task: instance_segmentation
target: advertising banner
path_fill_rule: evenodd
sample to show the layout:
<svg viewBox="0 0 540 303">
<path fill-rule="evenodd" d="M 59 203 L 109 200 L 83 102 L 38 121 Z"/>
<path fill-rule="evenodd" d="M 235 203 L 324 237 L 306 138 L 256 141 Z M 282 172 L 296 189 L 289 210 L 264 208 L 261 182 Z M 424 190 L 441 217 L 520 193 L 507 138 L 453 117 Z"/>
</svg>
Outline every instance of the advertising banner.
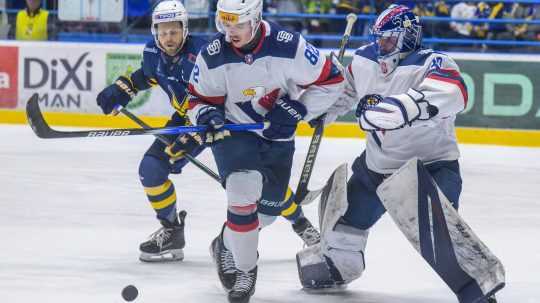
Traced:
<svg viewBox="0 0 540 303">
<path fill-rule="evenodd" d="M 32 47 L 20 47 L 19 69 L 20 83 L 20 100 L 24 104 L 34 92 L 39 94 L 40 104 L 44 111 L 80 112 L 91 112 L 95 110 L 91 103 L 95 96 L 98 80 L 103 78 L 102 57 L 102 51 L 83 48 L 74 43 L 58 49 L 43 45 Z"/>
<path fill-rule="evenodd" d="M 27 101 L 34 93 L 38 93 L 40 106 L 44 112 L 86 113 L 99 114 L 101 110 L 96 103 L 97 94 L 108 85 L 112 84 L 118 76 L 130 74 L 141 66 L 143 45 L 133 45 L 77 43 L 25 42 L 3 41 L 0 50 L 0 109 L 8 109 L 23 110 Z M 159 116 L 170 115 L 173 111 L 166 94 L 158 88 L 140 92 L 137 97 L 127 106 L 136 113 L 151 116 Z"/>
<path fill-rule="evenodd" d="M 40 106 L 45 111 L 100 114 L 101 110 L 96 103 L 97 94 L 108 85 L 112 84 L 119 75 L 127 75 L 139 68 L 142 57 L 143 45 L 44 42 L 1 41 L 0 47 L 0 109 L 24 110 L 24 106 L 31 95 L 35 93 L 39 94 Z M 536 88 L 540 87 L 540 56 L 525 55 L 452 53 L 451 55 L 459 65 L 469 93 L 468 107 L 458 116 L 457 125 L 467 127 L 536 130 L 540 129 L 540 94 Z M 150 116 L 169 116 L 173 111 L 167 96 L 159 87 L 141 92 L 127 107 L 138 114 Z M 339 121 L 355 121 L 354 115 L 349 114 Z M 344 64 L 350 63 L 352 51 L 348 50 Z M 328 56 L 330 50 L 322 52 Z"/>
<path fill-rule="evenodd" d="M 18 48 L 15 46 L 0 46 L 0 109 L 16 109 L 18 102 Z"/>
</svg>

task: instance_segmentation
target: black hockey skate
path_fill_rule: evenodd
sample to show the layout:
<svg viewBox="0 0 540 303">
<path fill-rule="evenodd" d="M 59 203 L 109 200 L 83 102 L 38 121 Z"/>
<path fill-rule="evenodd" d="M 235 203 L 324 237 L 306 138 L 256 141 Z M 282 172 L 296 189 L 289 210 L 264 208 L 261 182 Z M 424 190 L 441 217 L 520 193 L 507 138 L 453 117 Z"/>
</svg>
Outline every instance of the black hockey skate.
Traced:
<svg viewBox="0 0 540 303">
<path fill-rule="evenodd" d="M 185 217 L 187 213 L 183 210 L 178 215 L 178 221 L 175 223 L 171 223 L 162 221 L 162 227 L 151 235 L 150 236 L 148 241 L 144 242 L 140 245 L 140 251 L 141 253 L 139 259 L 144 262 L 157 262 L 180 261 L 184 258 L 183 248 L 185 247 L 184 229 L 185 223 Z"/>
<path fill-rule="evenodd" d="M 301 217 L 294 223 L 293 223 L 292 227 L 296 234 L 302 239 L 306 246 L 312 246 L 320 242 L 320 235 L 318 231 L 311 223 L 307 218 Z"/>
<path fill-rule="evenodd" d="M 221 232 L 212 242 L 210 248 L 210 252 L 213 259 L 216 265 L 217 270 L 220 281 L 224 289 L 228 292 L 232 289 L 235 283 L 236 279 L 236 275 L 237 269 L 236 269 L 233 257 L 232 252 L 225 247 L 223 240 L 223 231 L 226 225 L 224 225 Z"/>
<path fill-rule="evenodd" d="M 237 270 L 235 283 L 228 295 L 228 299 L 230 303 L 248 303 L 252 295 L 254 294 L 257 277 L 257 266 L 255 268 L 246 273 L 242 271 Z"/>
</svg>

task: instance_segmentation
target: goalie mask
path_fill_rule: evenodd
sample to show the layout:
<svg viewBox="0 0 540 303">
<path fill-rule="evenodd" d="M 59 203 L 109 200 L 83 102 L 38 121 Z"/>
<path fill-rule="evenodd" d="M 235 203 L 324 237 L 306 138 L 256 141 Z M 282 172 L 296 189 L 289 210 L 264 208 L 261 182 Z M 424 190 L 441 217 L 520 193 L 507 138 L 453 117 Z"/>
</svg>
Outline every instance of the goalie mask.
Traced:
<svg viewBox="0 0 540 303">
<path fill-rule="evenodd" d="M 230 37 L 225 28 L 224 23 L 231 25 L 237 25 L 249 22 L 251 26 L 251 39 L 253 39 L 260 25 L 262 18 L 262 13 L 263 5 L 262 0 L 219 0 L 217 4 L 217 9 L 215 22 L 218 31 L 226 35 L 226 41 L 230 43 Z"/>
<path fill-rule="evenodd" d="M 152 15 L 152 21 L 151 32 L 158 47 L 166 53 L 164 46 L 160 43 L 158 35 L 160 34 L 158 28 L 158 24 L 162 23 L 173 22 L 179 22 L 182 26 L 183 34 L 183 38 L 181 43 L 178 48 L 177 53 L 181 50 L 185 42 L 188 35 L 188 16 L 187 12 L 185 8 L 181 2 L 176 0 L 164 0 L 166 1 L 159 2 L 154 9 Z"/>
<path fill-rule="evenodd" d="M 375 45 L 377 54 L 377 58 L 382 72 L 385 76 L 391 74 L 399 64 L 400 60 L 406 57 L 407 55 L 421 47 L 422 35 L 422 29 L 419 18 L 408 7 L 401 5 L 392 5 L 381 13 L 371 28 L 370 38 Z"/>
</svg>

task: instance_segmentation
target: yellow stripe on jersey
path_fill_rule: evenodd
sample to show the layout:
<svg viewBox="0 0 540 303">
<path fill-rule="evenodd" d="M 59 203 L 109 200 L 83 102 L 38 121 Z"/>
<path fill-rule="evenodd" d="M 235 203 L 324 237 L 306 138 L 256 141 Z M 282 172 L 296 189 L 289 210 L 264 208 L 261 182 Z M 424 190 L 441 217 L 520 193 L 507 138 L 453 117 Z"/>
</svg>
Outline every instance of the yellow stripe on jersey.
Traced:
<svg viewBox="0 0 540 303">
<path fill-rule="evenodd" d="M 145 187 L 144 189 L 147 195 L 152 196 L 156 196 L 160 195 L 164 193 L 169 189 L 172 184 L 173 183 L 169 180 L 167 180 L 164 184 L 154 187 Z"/>
</svg>

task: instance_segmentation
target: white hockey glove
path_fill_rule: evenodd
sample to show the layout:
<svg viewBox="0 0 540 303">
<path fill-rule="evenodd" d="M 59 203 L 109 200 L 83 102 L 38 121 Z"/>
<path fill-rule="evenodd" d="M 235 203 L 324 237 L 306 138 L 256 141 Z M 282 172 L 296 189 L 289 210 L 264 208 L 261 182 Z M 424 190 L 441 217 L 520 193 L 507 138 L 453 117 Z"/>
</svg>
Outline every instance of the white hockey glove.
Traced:
<svg viewBox="0 0 540 303">
<path fill-rule="evenodd" d="M 356 114 L 359 119 L 359 123 L 361 128 L 366 131 L 385 130 L 393 130 L 409 126 L 416 120 L 428 120 L 439 113 L 437 107 L 431 105 L 428 101 L 424 100 L 424 96 L 421 92 L 410 88 L 407 93 L 389 96 L 384 98 L 378 95 L 366 95 L 360 102 L 357 109 Z"/>
</svg>

